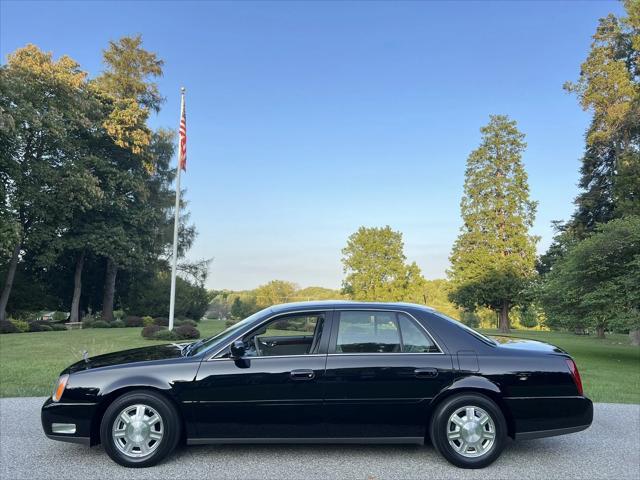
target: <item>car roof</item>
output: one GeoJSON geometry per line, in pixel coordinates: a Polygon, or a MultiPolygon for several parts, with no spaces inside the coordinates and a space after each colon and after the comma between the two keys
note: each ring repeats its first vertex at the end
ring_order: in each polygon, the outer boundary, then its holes
{"type": "Polygon", "coordinates": [[[432,308],[424,305],[400,302],[371,302],[343,300],[325,300],[321,301],[310,301],[286,303],[272,306],[271,310],[276,313],[298,310],[333,309],[348,308],[381,309],[385,310],[404,309],[410,308],[415,309],[420,309],[430,311],[436,311],[432,308]]]}

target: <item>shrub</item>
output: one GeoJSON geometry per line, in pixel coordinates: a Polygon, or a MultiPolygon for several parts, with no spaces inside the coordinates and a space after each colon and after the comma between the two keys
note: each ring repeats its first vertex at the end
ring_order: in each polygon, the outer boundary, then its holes
{"type": "Polygon", "coordinates": [[[227,328],[232,326],[236,324],[239,320],[231,319],[229,319],[225,321],[225,325],[227,328]]]}
{"type": "Polygon", "coordinates": [[[144,327],[141,332],[141,334],[144,338],[151,339],[155,337],[153,336],[163,328],[157,325],[153,324],[144,327]]]}
{"type": "Polygon", "coordinates": [[[125,319],[124,323],[126,327],[140,327],[144,326],[142,318],[138,316],[129,316],[125,319]]]}
{"type": "Polygon", "coordinates": [[[189,319],[185,319],[180,322],[180,325],[186,325],[194,327],[197,327],[197,322],[193,320],[189,319]]]}
{"type": "Polygon", "coordinates": [[[28,327],[30,332],[36,332],[51,331],[52,327],[46,322],[32,322],[28,324],[28,327]]]}
{"type": "Polygon", "coordinates": [[[103,320],[96,320],[92,322],[92,326],[89,328],[109,328],[112,326],[111,323],[108,322],[103,320]]]}
{"type": "Polygon", "coordinates": [[[18,332],[20,332],[16,327],[11,321],[0,321],[0,334],[20,333],[18,332]]]}
{"type": "Polygon", "coordinates": [[[157,317],[153,319],[155,325],[168,327],[169,323],[169,319],[164,317],[157,317]]]}
{"type": "Polygon", "coordinates": [[[116,320],[121,320],[125,319],[126,316],[124,310],[120,310],[114,310],[113,313],[113,318],[116,320]]]}
{"type": "Polygon", "coordinates": [[[114,328],[122,328],[126,327],[126,325],[124,321],[119,319],[112,322],[111,323],[111,327],[114,328]]]}
{"type": "Polygon", "coordinates": [[[67,315],[63,312],[59,311],[55,311],[52,320],[56,323],[61,323],[66,321],[67,319],[67,315]]]}
{"type": "Polygon", "coordinates": [[[22,333],[30,331],[30,326],[28,322],[27,321],[19,320],[13,320],[11,321],[16,328],[18,332],[18,333],[22,333]]]}
{"type": "Polygon", "coordinates": [[[176,334],[178,338],[183,340],[192,339],[196,339],[200,337],[200,333],[198,329],[190,325],[184,324],[179,326],[174,329],[174,333],[176,334]]]}
{"type": "Polygon", "coordinates": [[[55,331],[63,331],[67,330],[66,326],[63,324],[57,323],[55,323],[51,325],[52,330],[55,331]]]}
{"type": "Polygon", "coordinates": [[[152,317],[148,316],[144,316],[143,318],[142,316],[142,322],[144,327],[152,325],[154,325],[154,321],[152,317]]]}
{"type": "Polygon", "coordinates": [[[158,340],[172,341],[180,339],[176,332],[175,331],[171,331],[167,329],[161,329],[154,334],[153,339],[158,340]]]}

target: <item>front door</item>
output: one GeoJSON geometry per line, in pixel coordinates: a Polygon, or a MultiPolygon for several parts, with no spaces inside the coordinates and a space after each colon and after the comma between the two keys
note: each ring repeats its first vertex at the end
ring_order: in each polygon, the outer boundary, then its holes
{"type": "Polygon", "coordinates": [[[231,359],[229,350],[224,351],[215,358],[202,362],[193,386],[193,392],[199,400],[193,404],[194,420],[198,423],[198,437],[212,439],[230,439],[320,437],[325,436],[322,422],[323,378],[326,359],[326,348],[330,331],[329,313],[321,311],[287,314],[276,317],[261,325],[242,338],[247,354],[240,360],[231,359]]]}
{"type": "Polygon", "coordinates": [[[413,438],[418,441],[424,438],[429,402],[444,386],[451,382],[453,373],[450,356],[441,351],[434,340],[416,320],[404,312],[364,310],[346,310],[336,312],[330,343],[325,375],[325,417],[328,436],[356,438],[384,437],[413,438]]]}

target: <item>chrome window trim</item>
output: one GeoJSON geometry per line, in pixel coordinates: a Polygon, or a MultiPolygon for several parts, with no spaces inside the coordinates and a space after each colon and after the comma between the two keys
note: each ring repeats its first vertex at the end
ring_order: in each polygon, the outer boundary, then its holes
{"type": "MultiPolygon", "coordinates": [[[[338,314],[342,311],[353,311],[376,312],[392,312],[405,314],[424,331],[438,349],[438,352],[373,352],[351,353],[329,353],[328,356],[353,355],[445,355],[444,351],[435,339],[425,327],[410,313],[404,310],[394,309],[351,308],[334,309],[338,314]]],[[[339,323],[339,318],[337,320],[339,323]]]]}
{"type": "MultiPolygon", "coordinates": [[[[263,356],[243,357],[242,360],[270,359],[277,358],[284,358],[317,357],[326,357],[328,354],[302,354],[298,355],[281,355],[267,356],[263,356]]],[[[211,358],[207,361],[235,361],[235,359],[231,358],[211,358]]]]}
{"type": "MultiPolygon", "coordinates": [[[[275,318],[292,314],[297,314],[322,312],[326,313],[332,311],[339,313],[342,311],[361,311],[402,313],[406,315],[416,323],[427,334],[439,351],[437,352],[390,352],[348,353],[313,354],[252,357],[247,357],[248,359],[265,358],[282,358],[318,356],[376,355],[445,355],[445,352],[428,330],[410,313],[404,310],[396,309],[383,309],[355,307],[351,308],[333,308],[329,310],[325,310],[321,309],[317,310],[311,309],[298,311],[284,312],[280,312],[270,316],[251,329],[257,328],[275,318]]],[[[204,361],[225,360],[233,360],[229,358],[214,358],[227,348],[234,342],[244,336],[244,334],[235,337],[225,345],[216,351],[204,361]]]]}
{"type": "MultiPolygon", "coordinates": [[[[324,309],[308,309],[308,310],[285,312],[279,312],[274,314],[264,320],[257,325],[251,328],[251,330],[259,327],[277,317],[298,314],[306,313],[310,314],[320,312],[326,313],[332,311],[333,309],[328,310],[324,309]]],[[[246,334],[242,334],[234,338],[221,348],[216,351],[210,356],[205,361],[216,360],[228,360],[226,359],[217,359],[213,357],[217,357],[216,356],[227,348],[234,342],[238,340],[246,334]]],[[[291,357],[295,357],[310,356],[320,355],[324,356],[324,354],[305,354],[301,355],[291,355],[291,357]]],[[[250,359],[257,358],[274,358],[277,356],[267,356],[263,357],[246,357],[250,359]]],[[[281,356],[284,357],[289,357],[287,356],[281,356]]]]}

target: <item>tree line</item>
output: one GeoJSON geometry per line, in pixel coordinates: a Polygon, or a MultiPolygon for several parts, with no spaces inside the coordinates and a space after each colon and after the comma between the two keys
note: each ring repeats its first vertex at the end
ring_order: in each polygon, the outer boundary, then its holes
{"type": "MultiPolygon", "coordinates": [[[[149,128],[150,115],[159,111],[163,103],[156,81],[162,74],[163,62],[155,53],[145,50],[140,35],[111,41],[103,52],[104,71],[92,78],[68,55],[57,58],[32,44],[16,50],[0,68],[0,275],[2,281],[0,299],[0,321],[42,308],[70,311],[70,321],[79,321],[86,312],[98,312],[104,321],[112,321],[114,308],[123,308],[135,315],[167,315],[169,284],[168,265],[172,240],[174,191],[172,187],[175,171],[170,165],[176,147],[173,130],[149,128]]],[[[182,309],[178,314],[194,316],[203,314],[209,300],[203,285],[207,270],[206,262],[183,263],[183,278],[178,280],[178,304],[182,309]]],[[[181,206],[182,226],[179,233],[179,255],[183,257],[196,236],[195,227],[189,223],[184,202],[181,206]]]]}

